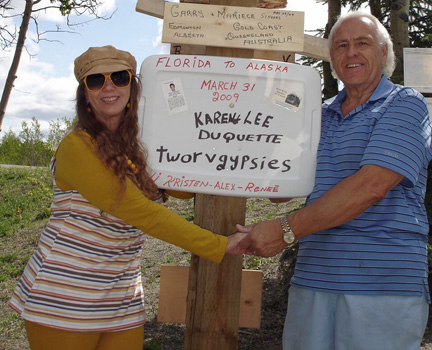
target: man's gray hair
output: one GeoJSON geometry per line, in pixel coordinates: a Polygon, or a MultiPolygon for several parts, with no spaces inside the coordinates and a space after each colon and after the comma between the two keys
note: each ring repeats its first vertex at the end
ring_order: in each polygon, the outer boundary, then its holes
{"type": "MultiPolygon", "coordinates": [[[[387,45],[387,58],[385,63],[382,69],[382,73],[388,78],[390,78],[394,71],[395,67],[395,56],[393,48],[393,43],[389,34],[387,30],[381,22],[374,16],[369,13],[361,11],[356,11],[352,12],[349,12],[340,16],[335,24],[330,31],[328,43],[329,43],[329,49],[331,49],[333,36],[336,31],[344,21],[348,19],[353,18],[365,17],[371,20],[375,25],[378,31],[376,32],[379,46],[382,48],[387,45]]],[[[335,78],[338,79],[337,74],[332,67],[332,73],[335,78]]]]}

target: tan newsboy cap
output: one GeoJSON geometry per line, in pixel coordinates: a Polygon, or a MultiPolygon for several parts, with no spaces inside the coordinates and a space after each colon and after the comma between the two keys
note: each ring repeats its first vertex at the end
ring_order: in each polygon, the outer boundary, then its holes
{"type": "Polygon", "coordinates": [[[78,81],[89,75],[99,73],[108,73],[127,69],[135,73],[137,64],[133,55],[126,51],[119,50],[109,44],[108,46],[98,47],[91,47],[81,55],[75,59],[74,64],[75,64],[74,71],[75,76],[78,81]]]}

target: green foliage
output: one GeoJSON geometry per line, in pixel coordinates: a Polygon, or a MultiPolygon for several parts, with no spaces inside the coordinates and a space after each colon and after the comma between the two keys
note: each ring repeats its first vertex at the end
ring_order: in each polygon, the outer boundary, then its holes
{"type": "Polygon", "coordinates": [[[49,131],[48,135],[46,139],[41,131],[41,126],[37,119],[33,117],[30,125],[26,121],[22,122],[22,130],[17,137],[11,130],[4,134],[0,142],[0,164],[26,165],[31,166],[47,166],[63,136],[67,130],[71,129],[73,125],[72,121],[66,118],[59,119],[50,122],[49,131]]]}
{"type": "Polygon", "coordinates": [[[60,5],[59,9],[62,15],[62,16],[66,16],[71,14],[72,9],[74,5],[74,4],[73,0],[72,2],[68,0],[61,0],[59,1],[61,5],[60,5]]]}
{"type": "Polygon", "coordinates": [[[43,135],[40,129],[40,124],[34,116],[32,120],[30,127],[26,121],[22,122],[22,130],[19,134],[19,138],[21,142],[20,155],[20,165],[29,165],[33,166],[48,165],[54,151],[47,142],[43,141],[43,135]]]}
{"type": "Polygon", "coordinates": [[[432,47],[432,0],[422,1],[412,0],[410,5],[409,28],[409,33],[412,47],[432,47]]]}
{"type": "Polygon", "coordinates": [[[73,128],[74,122],[73,120],[68,119],[65,117],[53,121],[49,121],[49,133],[47,139],[47,141],[50,147],[55,150],[58,146],[65,133],[73,128]]]}
{"type": "Polygon", "coordinates": [[[53,195],[52,180],[50,172],[48,168],[27,169],[17,168],[0,168],[0,198],[3,198],[0,202],[0,237],[13,235],[13,233],[22,228],[30,226],[39,220],[49,217],[50,213],[50,207],[53,195]]]}
{"type": "Polygon", "coordinates": [[[5,306],[30,257],[36,249],[37,240],[46,220],[41,221],[39,217],[45,217],[52,201],[52,177],[48,168],[0,168],[0,289],[0,295],[2,316],[0,320],[0,333],[3,339],[11,339],[22,336],[24,332],[24,323],[18,315],[5,306]]]}
{"type": "Polygon", "coordinates": [[[19,138],[10,130],[4,134],[1,140],[0,147],[0,163],[5,164],[20,164],[19,161],[20,156],[21,142],[19,138]]]}
{"type": "Polygon", "coordinates": [[[155,340],[151,340],[149,343],[145,344],[144,345],[143,350],[160,350],[161,348],[159,342],[155,340]]]}
{"type": "Polygon", "coordinates": [[[243,259],[243,269],[252,270],[259,270],[263,267],[262,266],[266,264],[270,264],[273,260],[270,258],[265,258],[252,255],[245,255],[243,259]]]}

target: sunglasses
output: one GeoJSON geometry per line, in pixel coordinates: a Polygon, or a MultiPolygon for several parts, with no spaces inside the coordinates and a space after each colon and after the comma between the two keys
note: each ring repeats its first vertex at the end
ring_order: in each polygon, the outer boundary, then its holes
{"type": "Polygon", "coordinates": [[[114,86],[118,88],[124,88],[129,86],[131,82],[132,77],[131,73],[127,70],[122,70],[124,71],[119,71],[108,74],[103,74],[101,73],[89,75],[84,77],[84,81],[86,88],[90,91],[97,91],[103,89],[106,83],[107,78],[109,78],[114,86]]]}

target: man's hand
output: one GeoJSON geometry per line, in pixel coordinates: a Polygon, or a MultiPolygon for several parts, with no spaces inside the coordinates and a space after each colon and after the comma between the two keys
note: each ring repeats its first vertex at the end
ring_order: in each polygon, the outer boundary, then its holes
{"type": "Polygon", "coordinates": [[[270,220],[246,226],[236,225],[237,229],[239,233],[247,234],[240,242],[239,246],[257,256],[270,257],[275,255],[282,251],[287,245],[283,238],[281,225],[279,220],[270,220]]]}

